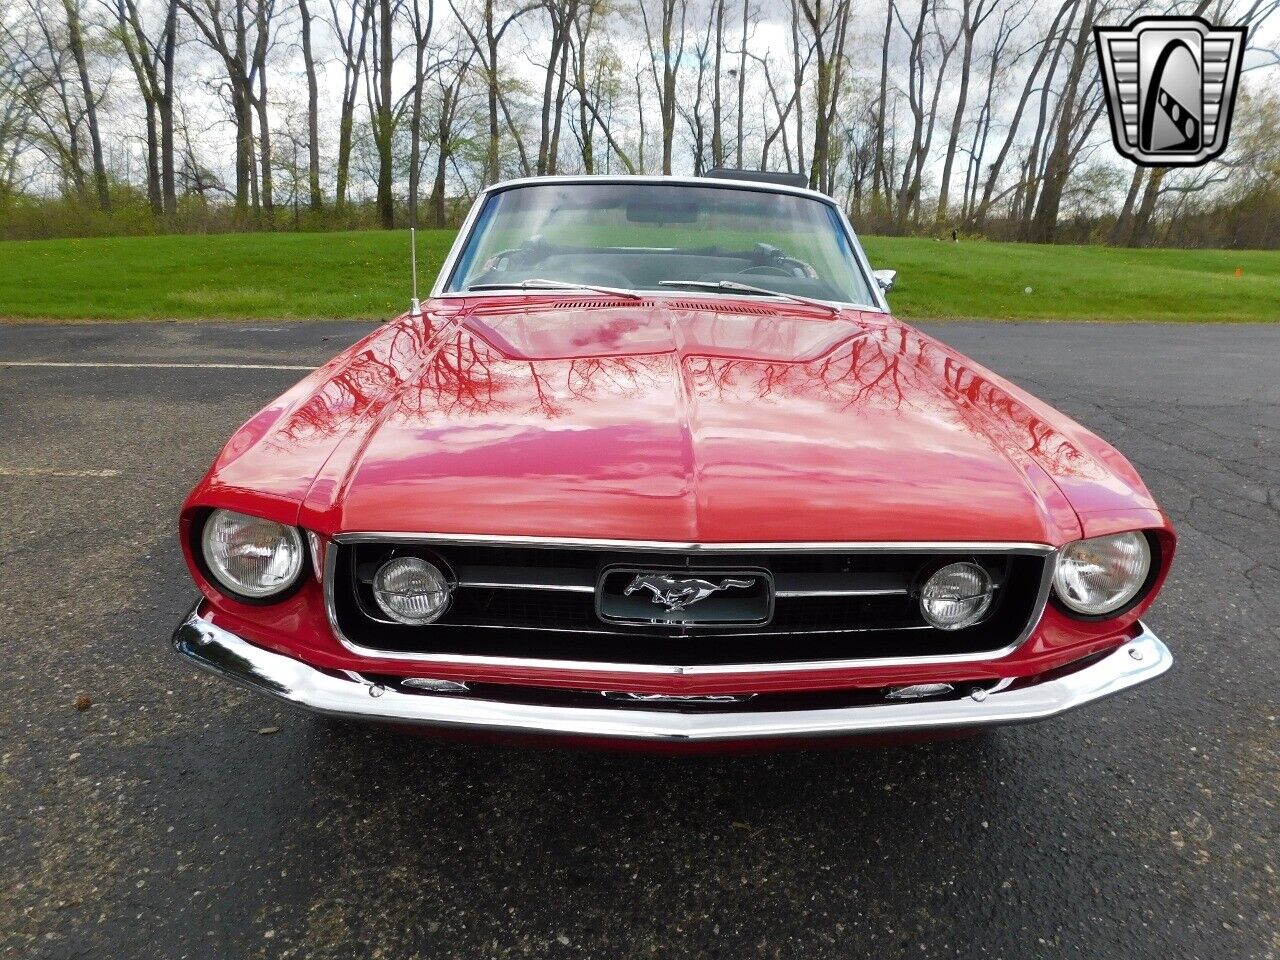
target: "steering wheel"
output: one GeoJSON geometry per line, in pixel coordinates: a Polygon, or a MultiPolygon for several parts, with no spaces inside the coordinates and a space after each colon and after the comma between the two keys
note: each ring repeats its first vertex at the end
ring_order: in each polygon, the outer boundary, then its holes
{"type": "Polygon", "coordinates": [[[748,275],[777,276],[791,278],[795,277],[794,273],[783,268],[771,265],[757,265],[738,271],[739,275],[748,275]]]}

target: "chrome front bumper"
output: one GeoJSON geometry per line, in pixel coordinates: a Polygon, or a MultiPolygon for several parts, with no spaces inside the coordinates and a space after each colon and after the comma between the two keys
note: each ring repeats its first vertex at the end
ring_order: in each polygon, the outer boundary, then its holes
{"type": "Polygon", "coordinates": [[[1022,723],[1049,718],[1156,678],[1172,667],[1172,656],[1164,643],[1144,626],[1137,637],[1103,657],[1073,671],[1061,672],[1049,679],[944,699],[883,702],[849,707],[783,711],[702,711],[654,710],[631,704],[594,707],[573,707],[504,702],[463,693],[408,692],[373,681],[354,672],[323,670],[255,645],[207,621],[194,609],[173,634],[175,650],[203,669],[319,714],[395,724],[527,734],[669,742],[710,742],[898,733],[1022,723]]]}

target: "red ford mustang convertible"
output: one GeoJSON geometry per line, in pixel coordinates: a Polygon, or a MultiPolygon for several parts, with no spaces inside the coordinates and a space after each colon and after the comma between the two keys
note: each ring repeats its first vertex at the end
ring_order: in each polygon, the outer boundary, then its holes
{"type": "Polygon", "coordinates": [[[945,732],[1048,718],[1157,677],[1172,665],[1168,648],[1139,621],[1167,574],[1176,542],[1171,525],[1129,463],[1107,443],[1014,385],[890,315],[885,296],[893,274],[873,271],[841,209],[827,196],[781,183],[722,178],[550,178],[498,184],[480,196],[426,302],[367,336],[255,415],[231,439],[181,510],[181,542],[202,597],[173,637],[177,651],[201,667],[317,713],[447,731],[556,736],[580,742],[710,744],[945,732]]]}

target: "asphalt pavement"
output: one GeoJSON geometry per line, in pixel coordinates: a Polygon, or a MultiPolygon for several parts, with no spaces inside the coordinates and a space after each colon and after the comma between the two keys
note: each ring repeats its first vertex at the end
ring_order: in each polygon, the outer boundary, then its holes
{"type": "Polygon", "coordinates": [[[972,739],[911,747],[679,758],[451,744],[315,719],[191,670],[171,653],[169,635],[194,598],[174,533],[178,504],[235,427],[303,374],[370,328],[368,323],[299,325],[0,325],[0,920],[0,958],[508,957],[813,958],[975,957],[1272,958],[1280,954],[1280,737],[1280,326],[951,324],[928,329],[1089,425],[1128,454],[1171,515],[1182,538],[1172,577],[1147,621],[1176,654],[1175,671],[1154,683],[1058,720],[972,739]]]}

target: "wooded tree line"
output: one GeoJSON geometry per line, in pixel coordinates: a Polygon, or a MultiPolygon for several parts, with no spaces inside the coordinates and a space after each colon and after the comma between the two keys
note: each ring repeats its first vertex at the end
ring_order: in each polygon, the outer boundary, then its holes
{"type": "Polygon", "coordinates": [[[877,232],[958,232],[1021,240],[1280,246],[1280,102],[1268,89],[1280,72],[1272,20],[1280,0],[1200,0],[1157,7],[1106,0],[548,0],[0,0],[0,234],[350,226],[451,225],[483,185],[512,176],[564,173],[694,173],[729,166],[802,172],[812,187],[839,197],[860,229],[877,232]],[[1143,12],[1195,14],[1249,27],[1251,48],[1230,152],[1204,168],[1173,171],[1135,167],[1114,154],[1091,28],[1120,24],[1143,12]]]}

